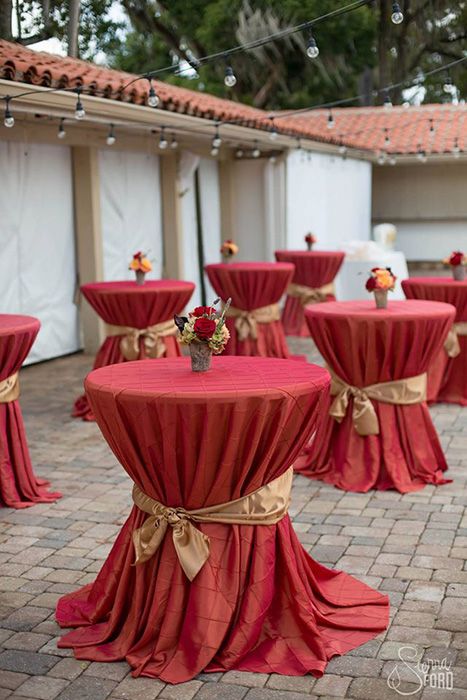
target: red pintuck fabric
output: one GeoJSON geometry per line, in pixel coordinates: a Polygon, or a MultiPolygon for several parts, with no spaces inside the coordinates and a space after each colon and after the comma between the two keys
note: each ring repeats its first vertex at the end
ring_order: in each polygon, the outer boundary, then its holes
{"type": "MultiPolygon", "coordinates": [[[[147,281],[142,286],[133,281],[100,282],[81,285],[81,292],[98,315],[108,324],[124,326],[141,329],[166,321],[181,313],[191,297],[195,287],[192,282],[163,279],[165,280],[147,281]]],[[[121,336],[112,336],[105,339],[96,356],[93,368],[95,369],[112,364],[127,362],[120,350],[121,336]]],[[[73,416],[89,421],[95,420],[85,393],[74,402],[73,416]]],[[[169,336],[163,339],[167,348],[164,357],[179,357],[181,353],[177,336],[169,336]]],[[[140,340],[140,360],[145,358],[144,345],[140,340]]]]}
{"type": "MultiPolygon", "coordinates": [[[[0,506],[23,508],[39,503],[53,502],[62,496],[59,492],[52,493],[48,491],[49,482],[35,476],[32,467],[19,400],[0,404],[0,506]]],[[[29,316],[0,314],[0,382],[18,371],[27,356],[40,329],[40,323],[38,319],[29,316]]]]}
{"type": "MultiPolygon", "coordinates": [[[[372,384],[416,376],[427,371],[442,346],[455,314],[455,309],[449,305],[424,301],[389,301],[388,309],[376,309],[374,301],[316,303],[305,311],[313,339],[327,363],[341,379],[351,385],[362,388],[372,384]]],[[[362,437],[356,432],[352,420],[353,401],[351,397],[346,415],[340,424],[328,415],[319,426],[316,434],[294,466],[297,471],[312,478],[324,480],[345,490],[365,492],[371,489],[396,489],[403,493],[421,489],[426,483],[437,484],[447,483],[442,474],[447,465],[438,437],[425,402],[412,405],[395,405],[373,402],[379,421],[380,434],[362,437]]]]}
{"type": "MultiPolygon", "coordinates": [[[[132,566],[135,556],[131,536],[134,529],[141,526],[147,516],[134,506],[95,582],[60,599],[56,618],[61,626],[78,627],[59,641],[59,647],[73,648],[77,658],[99,661],[127,660],[136,676],[156,677],[170,683],[184,682],[203,672],[238,670],[297,675],[312,673],[320,677],[332,655],[343,654],[384,630],[388,623],[388,599],[345,573],[327,569],[310,558],[298,541],[287,514],[277,525],[230,525],[200,522],[195,525],[210,538],[210,557],[191,583],[177,560],[170,532],[152,558],[142,565],[132,566]]],[[[249,493],[278,477],[290,467],[315,428],[328,394],[329,376],[325,370],[309,364],[270,358],[214,357],[210,372],[192,373],[188,358],[160,360],[157,366],[148,361],[122,364],[96,370],[86,379],[86,388],[98,422],[106,440],[128,474],[145,493],[171,507],[182,506],[189,510],[233,500],[249,493]]]]}
{"type": "MultiPolygon", "coordinates": [[[[294,263],[295,271],[292,282],[296,284],[303,285],[313,288],[319,288],[333,282],[344,260],[345,253],[336,251],[278,250],[275,255],[277,261],[294,263]]],[[[310,337],[310,332],[305,317],[304,308],[298,298],[287,295],[282,315],[282,321],[285,334],[293,336],[310,337]]],[[[335,294],[327,294],[327,301],[335,301],[335,294]]]]}
{"type": "MultiPolygon", "coordinates": [[[[231,296],[233,308],[250,311],[279,302],[292,278],[295,267],[290,263],[244,262],[240,263],[223,263],[206,265],[205,269],[212,286],[221,299],[225,301],[231,296]]],[[[231,355],[258,356],[265,357],[288,358],[289,354],[282,324],[280,320],[269,323],[258,323],[258,338],[254,339],[250,337],[242,341],[238,339],[234,318],[229,318],[226,323],[231,335],[224,354],[231,355]]]]}
{"type": "MultiPolygon", "coordinates": [[[[439,352],[429,367],[428,376],[428,401],[454,403],[467,406],[467,336],[459,335],[460,354],[454,358],[449,358],[443,347],[439,352]]],[[[455,322],[467,322],[467,280],[461,281],[456,281],[451,278],[444,278],[429,277],[425,278],[412,278],[402,281],[402,286],[407,299],[421,299],[431,301],[437,301],[452,304],[456,309],[455,322]]]]}

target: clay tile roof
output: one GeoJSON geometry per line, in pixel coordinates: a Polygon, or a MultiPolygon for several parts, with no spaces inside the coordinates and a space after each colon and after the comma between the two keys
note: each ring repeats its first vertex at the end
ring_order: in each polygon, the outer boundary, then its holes
{"type": "MultiPolygon", "coordinates": [[[[419,147],[428,152],[450,152],[457,137],[460,149],[467,150],[467,122],[464,105],[424,105],[411,108],[395,107],[390,110],[378,107],[333,109],[335,127],[331,130],[327,128],[329,110],[317,110],[298,116],[277,113],[275,124],[278,131],[316,141],[338,144],[342,143],[355,148],[376,151],[380,149],[400,153],[416,153],[419,147]],[[434,138],[430,137],[429,118],[433,119],[435,129],[434,138]],[[386,128],[391,141],[390,146],[385,146],[386,128]]],[[[146,105],[148,84],[146,79],[138,79],[128,86],[137,76],[121,71],[111,69],[78,59],[34,51],[19,44],[0,40],[0,78],[46,87],[61,88],[83,87],[83,93],[110,99],[142,105],[146,105]]],[[[237,122],[249,127],[267,129],[271,126],[269,113],[251,106],[154,80],[154,85],[161,102],[161,108],[211,120],[237,122]]]]}
{"type": "MultiPolygon", "coordinates": [[[[415,153],[420,149],[428,153],[446,153],[452,150],[456,141],[461,150],[467,150],[467,110],[465,105],[439,104],[429,104],[409,107],[398,106],[388,109],[383,107],[347,108],[332,110],[334,121],[333,131],[338,139],[356,148],[369,149],[375,151],[384,150],[390,153],[410,154],[415,153]],[[384,143],[387,135],[389,139],[389,144],[384,143]],[[429,131],[432,123],[434,131],[429,131]]],[[[302,116],[297,116],[287,119],[295,121],[300,128],[309,128],[315,131],[322,132],[327,129],[329,110],[318,110],[302,116]]]]}

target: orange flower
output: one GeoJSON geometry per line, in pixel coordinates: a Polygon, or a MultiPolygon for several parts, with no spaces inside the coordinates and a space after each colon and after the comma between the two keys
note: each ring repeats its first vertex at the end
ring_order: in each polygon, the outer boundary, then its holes
{"type": "Polygon", "coordinates": [[[228,257],[236,255],[239,251],[239,247],[231,240],[227,238],[222,245],[220,251],[224,257],[228,257]]]}
{"type": "Polygon", "coordinates": [[[134,254],[132,259],[129,265],[129,269],[134,271],[149,272],[152,270],[152,265],[150,261],[143,252],[139,251],[134,254]]]}

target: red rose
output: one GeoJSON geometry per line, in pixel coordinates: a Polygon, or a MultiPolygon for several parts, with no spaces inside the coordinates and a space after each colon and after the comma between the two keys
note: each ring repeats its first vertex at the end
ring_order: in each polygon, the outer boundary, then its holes
{"type": "Polygon", "coordinates": [[[215,321],[204,317],[200,317],[195,321],[194,326],[194,331],[200,340],[210,340],[214,333],[217,325],[215,321]]]}
{"type": "Polygon", "coordinates": [[[206,314],[206,315],[210,315],[214,313],[215,313],[215,311],[214,307],[206,306],[199,306],[194,309],[191,313],[191,315],[198,318],[201,317],[206,314]]]}
{"type": "Polygon", "coordinates": [[[376,286],[376,279],[372,276],[370,276],[367,280],[366,285],[366,289],[370,292],[375,290],[376,286]]]}
{"type": "Polygon", "coordinates": [[[455,266],[462,265],[464,256],[462,252],[458,251],[451,253],[451,255],[449,261],[451,265],[455,266]]]}
{"type": "Polygon", "coordinates": [[[137,251],[139,252],[134,253],[133,257],[134,259],[138,259],[138,258],[142,257],[143,253],[141,251],[137,251]]]}

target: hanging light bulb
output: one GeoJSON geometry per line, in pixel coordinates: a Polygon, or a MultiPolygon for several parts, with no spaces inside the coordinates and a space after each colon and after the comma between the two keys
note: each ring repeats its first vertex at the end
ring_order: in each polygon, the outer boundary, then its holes
{"type": "Polygon", "coordinates": [[[225,69],[225,73],[224,82],[225,86],[229,88],[233,88],[236,84],[237,83],[237,79],[231,66],[227,65],[225,69]]]}
{"type": "Polygon", "coordinates": [[[449,74],[448,74],[443,85],[443,91],[448,94],[452,94],[453,90],[453,85],[452,80],[449,74]]]}
{"type": "Polygon", "coordinates": [[[274,163],[275,165],[277,158],[276,160],[276,156],[273,155],[269,157],[269,163],[273,165],[274,163]]]}
{"type": "Polygon", "coordinates": [[[395,166],[397,162],[396,156],[393,153],[389,159],[389,163],[391,166],[395,166]]]}
{"type": "Polygon", "coordinates": [[[10,128],[14,126],[15,122],[14,118],[10,110],[10,102],[11,98],[10,96],[6,96],[5,100],[6,104],[5,103],[4,123],[5,127],[10,128]]]}
{"type": "Polygon", "coordinates": [[[452,153],[454,157],[454,158],[458,159],[460,157],[461,151],[458,142],[458,138],[456,137],[454,141],[454,144],[452,149],[452,153]]]}
{"type": "Polygon", "coordinates": [[[275,141],[277,139],[278,135],[278,133],[274,122],[274,118],[272,117],[270,117],[272,128],[270,132],[269,137],[271,141],[275,141]]]}
{"type": "Polygon", "coordinates": [[[158,106],[159,102],[159,98],[157,95],[154,87],[151,78],[149,78],[149,85],[150,85],[148,93],[148,98],[147,100],[148,106],[155,108],[158,106]]]}
{"type": "Polygon", "coordinates": [[[386,153],[383,151],[378,154],[377,161],[379,165],[384,165],[386,161],[386,153]]]}
{"type": "Polygon", "coordinates": [[[172,136],[170,144],[170,148],[174,150],[178,148],[178,142],[177,142],[175,134],[172,134],[172,136]]]}
{"type": "Polygon", "coordinates": [[[385,145],[386,147],[390,145],[391,142],[388,129],[386,127],[385,132],[385,145]]]}
{"type": "Polygon", "coordinates": [[[392,8],[391,21],[396,25],[398,25],[402,23],[404,19],[404,16],[401,10],[399,3],[395,2],[392,4],[392,8]]]}
{"type": "Polygon", "coordinates": [[[259,158],[261,154],[261,152],[258,145],[258,141],[256,139],[254,142],[254,147],[252,151],[252,154],[253,158],[259,158]]]}
{"type": "Polygon", "coordinates": [[[404,101],[402,105],[404,109],[408,109],[411,105],[410,106],[410,102],[406,101],[404,101]]]}
{"type": "Polygon", "coordinates": [[[75,118],[78,120],[82,120],[85,116],[85,110],[81,101],[81,89],[76,89],[77,95],[77,100],[75,108],[75,118]]]}
{"type": "Polygon", "coordinates": [[[116,141],[116,138],[114,134],[114,126],[115,125],[111,124],[109,130],[106,140],[107,145],[110,146],[114,145],[116,141]]]}
{"type": "Polygon", "coordinates": [[[58,129],[57,136],[60,139],[64,139],[66,136],[66,132],[64,126],[64,119],[63,117],[60,121],[58,129]]]}
{"type": "Polygon", "coordinates": [[[163,125],[160,132],[159,147],[160,150],[166,150],[168,146],[168,142],[165,136],[165,128],[163,125]]]}
{"type": "Polygon", "coordinates": [[[421,145],[419,145],[417,153],[417,158],[420,162],[425,163],[427,160],[426,152],[421,148],[421,145]]]}
{"type": "Polygon", "coordinates": [[[307,44],[306,53],[308,57],[312,59],[316,59],[319,55],[319,49],[316,41],[310,28],[307,44]]]}
{"type": "Polygon", "coordinates": [[[213,146],[211,149],[211,156],[216,157],[219,153],[219,148],[213,146]]]}
{"type": "Polygon", "coordinates": [[[333,129],[335,125],[335,122],[331,111],[330,109],[327,121],[327,128],[329,129],[333,129]]]}
{"type": "Polygon", "coordinates": [[[432,139],[434,138],[435,134],[435,129],[433,119],[430,119],[429,138],[432,139]]]}
{"type": "Polygon", "coordinates": [[[215,134],[212,141],[212,147],[217,149],[221,146],[222,140],[219,134],[219,128],[216,124],[215,133],[215,134]]]}
{"type": "Polygon", "coordinates": [[[235,155],[236,155],[237,158],[242,158],[244,156],[244,152],[242,148],[238,148],[235,155]]]}
{"type": "Polygon", "coordinates": [[[387,89],[385,89],[383,93],[384,97],[383,98],[383,105],[385,109],[390,109],[393,107],[391,99],[389,93],[387,89]]]}
{"type": "Polygon", "coordinates": [[[342,143],[339,147],[339,154],[343,156],[346,156],[347,154],[347,147],[343,144],[342,143]]]}

